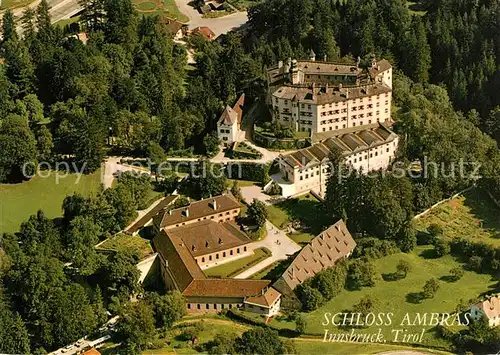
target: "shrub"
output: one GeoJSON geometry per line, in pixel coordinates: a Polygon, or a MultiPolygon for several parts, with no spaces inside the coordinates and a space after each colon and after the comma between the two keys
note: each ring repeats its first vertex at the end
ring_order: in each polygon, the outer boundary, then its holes
{"type": "Polygon", "coordinates": [[[434,246],[434,248],[435,254],[439,257],[441,257],[450,253],[451,250],[450,245],[448,242],[442,239],[438,239],[440,240],[437,240],[434,246]]]}

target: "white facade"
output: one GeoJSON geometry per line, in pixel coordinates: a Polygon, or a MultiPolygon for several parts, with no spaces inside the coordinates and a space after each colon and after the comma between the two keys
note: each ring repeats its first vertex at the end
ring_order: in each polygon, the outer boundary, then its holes
{"type": "Polygon", "coordinates": [[[471,317],[476,320],[482,318],[484,315],[487,319],[490,327],[500,326],[500,296],[495,296],[487,300],[479,303],[472,306],[470,310],[471,317]]]}
{"type": "Polygon", "coordinates": [[[221,141],[224,145],[230,145],[235,142],[237,141],[237,139],[239,131],[237,121],[235,121],[229,124],[224,124],[219,121],[217,125],[217,130],[218,136],[221,141]]]}
{"type": "Polygon", "coordinates": [[[381,122],[389,122],[391,118],[392,80],[392,66],[385,60],[372,62],[372,67],[368,69],[362,69],[358,65],[340,64],[325,62],[289,60],[289,64],[285,66],[280,62],[278,68],[271,69],[268,74],[270,85],[270,105],[272,106],[273,118],[283,124],[291,125],[295,130],[316,133],[327,132],[381,122]]]}
{"type": "MultiPolygon", "coordinates": [[[[288,197],[308,192],[312,190],[322,196],[325,194],[328,180],[332,172],[332,167],[328,157],[331,148],[340,150],[342,146],[347,147],[343,140],[348,136],[349,138],[362,136],[364,131],[361,134],[354,132],[350,134],[342,135],[335,137],[313,146],[288,155],[281,157],[280,166],[280,175],[272,178],[282,187],[283,197],[288,197]]],[[[397,135],[388,130],[383,132],[387,132],[386,139],[376,142],[376,144],[361,144],[351,150],[345,150],[342,152],[346,166],[345,169],[354,169],[365,173],[376,170],[385,169],[392,163],[398,147],[399,139],[397,135]]],[[[341,177],[348,173],[348,171],[340,172],[334,172],[334,174],[341,177]]],[[[369,130],[372,134],[377,133],[377,130],[369,130]]],[[[376,135],[382,139],[383,137],[376,135]]]]}
{"type": "Polygon", "coordinates": [[[319,104],[307,100],[303,101],[296,101],[278,97],[278,95],[273,95],[273,110],[275,119],[281,123],[289,125],[294,123],[296,131],[304,131],[318,133],[337,130],[380,122],[389,122],[391,117],[391,112],[392,92],[383,93],[371,96],[348,99],[344,101],[319,104]]]}
{"type": "Polygon", "coordinates": [[[271,317],[276,315],[279,313],[281,302],[281,298],[279,298],[270,306],[266,306],[245,301],[244,306],[244,310],[247,311],[267,316],[267,317],[271,317]]]}

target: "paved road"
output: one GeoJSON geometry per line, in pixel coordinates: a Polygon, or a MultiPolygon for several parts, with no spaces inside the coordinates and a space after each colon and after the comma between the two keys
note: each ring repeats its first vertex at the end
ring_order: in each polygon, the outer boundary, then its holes
{"type": "Polygon", "coordinates": [[[263,247],[269,249],[273,254],[268,258],[239,274],[234,278],[241,279],[246,279],[277,261],[286,259],[301,249],[301,247],[286,235],[284,232],[273,226],[271,222],[267,221],[266,223],[267,235],[263,240],[250,244],[255,249],[263,247]]]}
{"type": "Polygon", "coordinates": [[[218,18],[202,18],[201,14],[194,8],[187,3],[191,0],[175,0],[179,10],[189,18],[188,27],[191,29],[202,26],[210,27],[211,29],[217,36],[228,32],[233,29],[240,27],[248,21],[248,17],[246,12],[238,12],[218,18]]]}
{"type": "Polygon", "coordinates": [[[101,182],[104,186],[105,189],[110,188],[115,177],[114,174],[120,171],[130,171],[139,173],[152,174],[148,170],[135,167],[127,165],[120,164],[120,160],[123,157],[110,157],[106,159],[104,164],[104,168],[101,173],[101,182]]]}

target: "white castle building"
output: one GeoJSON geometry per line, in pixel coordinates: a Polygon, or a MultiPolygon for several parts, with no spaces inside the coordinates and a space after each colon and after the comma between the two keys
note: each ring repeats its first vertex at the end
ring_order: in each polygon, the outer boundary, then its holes
{"type": "Polygon", "coordinates": [[[330,156],[341,154],[348,166],[366,172],[387,168],[393,161],[398,145],[398,136],[391,131],[392,75],[392,65],[386,60],[377,61],[373,59],[370,68],[361,68],[358,63],[352,65],[336,63],[315,61],[315,54],[311,51],[311,59],[306,61],[289,60],[285,66],[282,62],[268,72],[269,95],[268,102],[273,112],[273,121],[290,126],[297,131],[306,131],[311,133],[313,145],[290,154],[280,156],[280,173],[272,177],[280,186],[284,197],[302,194],[311,190],[323,196],[326,191],[326,184],[331,172],[330,165],[330,156]]]}
{"type": "Polygon", "coordinates": [[[392,65],[386,60],[377,61],[373,60],[371,67],[363,69],[359,67],[359,63],[351,65],[315,61],[312,55],[311,60],[305,61],[289,60],[285,66],[281,61],[276,68],[271,69],[268,73],[269,93],[268,99],[273,111],[273,119],[283,124],[290,125],[297,131],[307,131],[313,133],[327,132],[345,128],[356,127],[378,122],[389,122],[391,115],[392,85],[392,65]]]}

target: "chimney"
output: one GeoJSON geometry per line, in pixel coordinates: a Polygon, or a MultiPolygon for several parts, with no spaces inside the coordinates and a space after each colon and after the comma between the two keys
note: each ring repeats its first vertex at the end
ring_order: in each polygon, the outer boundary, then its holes
{"type": "Polygon", "coordinates": [[[283,66],[283,61],[280,60],[278,63],[278,67],[280,70],[283,66]]]}
{"type": "Polygon", "coordinates": [[[192,245],[192,251],[196,251],[196,249],[195,245],[192,245]]]}
{"type": "Polygon", "coordinates": [[[342,83],[339,83],[338,85],[339,89],[342,89],[342,83]]]}
{"type": "Polygon", "coordinates": [[[328,83],[326,83],[325,88],[325,92],[327,95],[329,87],[328,83]]]}
{"type": "Polygon", "coordinates": [[[327,56],[328,55],[324,54],[323,59],[324,62],[327,62],[327,56]]]}
{"type": "Polygon", "coordinates": [[[172,215],[172,210],[171,208],[168,212],[169,215],[172,215]]]}
{"type": "Polygon", "coordinates": [[[356,64],[357,68],[359,68],[361,60],[361,59],[358,55],[356,64]]]}
{"type": "Polygon", "coordinates": [[[212,199],[210,203],[209,204],[212,209],[217,210],[217,206],[216,199],[212,199]]]}
{"type": "Polygon", "coordinates": [[[205,246],[207,249],[209,247],[209,243],[210,242],[206,241],[205,246]]]}
{"type": "Polygon", "coordinates": [[[219,238],[218,243],[219,245],[223,244],[222,238],[219,238]]]}
{"type": "Polygon", "coordinates": [[[189,217],[189,210],[187,207],[183,212],[184,216],[189,217]]]}

